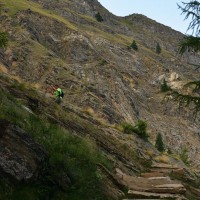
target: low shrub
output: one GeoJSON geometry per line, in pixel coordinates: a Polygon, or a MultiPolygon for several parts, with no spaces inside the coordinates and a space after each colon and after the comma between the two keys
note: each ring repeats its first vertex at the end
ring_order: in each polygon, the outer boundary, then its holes
{"type": "Polygon", "coordinates": [[[146,129],[147,127],[147,123],[141,120],[139,120],[135,126],[134,126],[130,124],[125,122],[123,124],[122,122],[123,132],[129,134],[135,133],[141,138],[145,140],[147,140],[149,136],[146,129]]]}
{"type": "Polygon", "coordinates": [[[102,17],[99,12],[95,15],[95,17],[98,22],[103,22],[104,21],[102,17]]]}
{"type": "Polygon", "coordinates": [[[138,47],[135,40],[134,39],[130,47],[136,51],[138,51],[138,47]]]}
{"type": "Polygon", "coordinates": [[[191,164],[190,163],[189,159],[188,150],[186,147],[182,147],[179,154],[180,159],[187,165],[191,164]]]}
{"type": "Polygon", "coordinates": [[[160,87],[161,92],[164,92],[171,91],[171,87],[169,86],[168,85],[166,80],[164,78],[163,82],[160,87]]]}
{"type": "Polygon", "coordinates": [[[5,48],[7,46],[8,42],[8,33],[6,32],[0,32],[0,48],[3,48],[1,47],[5,48]]]}
{"type": "Polygon", "coordinates": [[[130,124],[125,122],[121,124],[122,128],[123,128],[123,132],[128,134],[132,134],[134,131],[134,126],[133,126],[130,124]]]}

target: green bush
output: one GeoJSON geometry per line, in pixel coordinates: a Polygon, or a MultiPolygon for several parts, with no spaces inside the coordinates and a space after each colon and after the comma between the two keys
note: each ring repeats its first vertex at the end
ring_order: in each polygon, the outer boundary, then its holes
{"type": "Polygon", "coordinates": [[[139,120],[135,126],[130,125],[132,124],[126,123],[122,123],[123,132],[128,134],[135,133],[141,138],[147,140],[149,136],[148,137],[147,129],[146,131],[147,126],[146,122],[145,122],[141,120],[139,120]]]}
{"type": "Polygon", "coordinates": [[[135,40],[134,39],[130,47],[135,50],[137,51],[138,49],[138,47],[135,40]]]}
{"type": "Polygon", "coordinates": [[[98,22],[103,22],[104,21],[102,17],[99,12],[95,15],[95,17],[98,22]]]}
{"type": "Polygon", "coordinates": [[[170,85],[169,87],[167,84],[167,82],[164,78],[163,82],[160,87],[161,92],[164,92],[171,91],[170,85]]]}
{"type": "Polygon", "coordinates": [[[147,127],[147,123],[145,121],[139,120],[135,127],[134,128],[134,132],[140,137],[146,140],[147,140],[149,136],[146,129],[147,127]]]}
{"type": "Polygon", "coordinates": [[[189,159],[188,153],[188,149],[186,147],[182,147],[184,148],[181,148],[181,150],[179,154],[180,158],[186,165],[190,164],[189,159]]]}
{"type": "Polygon", "coordinates": [[[158,132],[156,139],[155,147],[156,147],[158,151],[163,152],[165,149],[164,144],[162,139],[162,135],[159,133],[158,132]]]}
{"type": "Polygon", "coordinates": [[[121,124],[122,128],[123,128],[123,132],[128,134],[132,134],[134,131],[134,126],[133,126],[130,124],[125,122],[121,124]]]}
{"type": "Polygon", "coordinates": [[[5,48],[7,46],[8,42],[8,33],[4,32],[0,32],[0,48],[3,48],[1,47],[5,48]]]}

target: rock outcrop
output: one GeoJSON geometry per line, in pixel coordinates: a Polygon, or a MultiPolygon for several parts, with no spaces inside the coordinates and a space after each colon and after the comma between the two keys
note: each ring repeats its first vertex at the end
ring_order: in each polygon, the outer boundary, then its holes
{"type": "Polygon", "coordinates": [[[48,156],[47,152],[41,146],[34,142],[34,141],[30,136],[17,126],[5,120],[0,120],[0,174],[9,177],[12,181],[23,182],[30,182],[37,179],[38,177],[42,175],[43,168],[48,156]]]}

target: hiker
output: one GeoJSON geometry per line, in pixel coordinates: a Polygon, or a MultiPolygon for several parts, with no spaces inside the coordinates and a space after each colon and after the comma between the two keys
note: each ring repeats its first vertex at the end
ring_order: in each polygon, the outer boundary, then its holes
{"type": "Polygon", "coordinates": [[[55,95],[56,99],[56,103],[59,103],[57,104],[61,103],[62,98],[64,97],[64,93],[61,88],[51,85],[47,90],[47,92],[49,92],[53,95],[55,95]]]}
{"type": "Polygon", "coordinates": [[[56,103],[60,103],[62,99],[64,96],[64,94],[61,88],[58,87],[54,93],[54,94],[56,98],[56,103]]]}

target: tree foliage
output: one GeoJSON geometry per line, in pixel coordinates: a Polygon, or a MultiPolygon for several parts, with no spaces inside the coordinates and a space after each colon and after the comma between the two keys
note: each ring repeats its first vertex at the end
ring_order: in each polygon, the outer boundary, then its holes
{"type": "Polygon", "coordinates": [[[99,12],[95,15],[95,17],[98,22],[103,22],[104,21],[102,17],[99,12]]]}
{"type": "Polygon", "coordinates": [[[5,48],[7,46],[8,42],[8,34],[5,32],[0,32],[0,48],[3,48],[1,47],[5,48]]]}
{"type": "Polygon", "coordinates": [[[142,120],[138,120],[138,121],[134,128],[134,131],[137,135],[145,140],[147,140],[149,136],[147,132],[147,123],[146,122],[142,120]]]}
{"type": "Polygon", "coordinates": [[[135,40],[134,39],[130,47],[135,50],[137,51],[138,49],[138,47],[135,40]]]}
{"type": "Polygon", "coordinates": [[[164,144],[162,139],[162,135],[159,133],[158,132],[156,139],[155,147],[156,147],[158,151],[163,152],[165,149],[164,144]]]}
{"type": "MultiPolygon", "coordinates": [[[[192,35],[186,35],[184,39],[180,42],[179,47],[179,54],[182,55],[186,52],[194,53],[199,53],[200,49],[200,11],[200,2],[198,1],[191,0],[188,3],[182,2],[182,6],[178,4],[178,8],[182,10],[182,14],[185,15],[185,19],[191,18],[191,22],[189,24],[187,31],[192,29],[192,35]]],[[[185,85],[185,87],[190,87],[193,91],[189,94],[183,94],[177,91],[172,91],[171,93],[175,100],[179,102],[179,107],[193,105],[192,107],[195,115],[196,117],[197,112],[200,111],[200,89],[199,91],[200,85],[200,80],[195,80],[185,85]]],[[[200,65],[194,64],[191,65],[196,66],[200,69],[200,65]]]]}
{"type": "Polygon", "coordinates": [[[163,82],[160,87],[161,92],[164,92],[171,91],[170,85],[169,87],[167,83],[167,82],[164,78],[163,82]]]}
{"type": "Polygon", "coordinates": [[[185,15],[185,19],[189,19],[187,18],[191,17],[191,22],[190,22],[187,30],[192,30],[196,35],[197,37],[200,33],[200,18],[199,14],[200,6],[200,2],[195,0],[196,1],[192,0],[191,1],[186,3],[187,2],[182,2],[183,5],[182,6],[178,4],[178,8],[182,10],[182,14],[185,15]]]}
{"type": "Polygon", "coordinates": [[[189,52],[196,53],[200,50],[200,38],[198,37],[191,36],[187,36],[184,38],[185,39],[181,41],[179,45],[179,52],[182,56],[185,52],[189,52]]]}
{"type": "Polygon", "coordinates": [[[146,122],[142,120],[138,120],[137,124],[134,126],[128,123],[122,123],[122,125],[124,133],[130,134],[135,133],[141,138],[147,141],[149,136],[147,132],[147,124],[146,122]]]}
{"type": "Polygon", "coordinates": [[[159,43],[157,43],[156,48],[156,53],[159,54],[161,53],[161,48],[159,43]]]}

